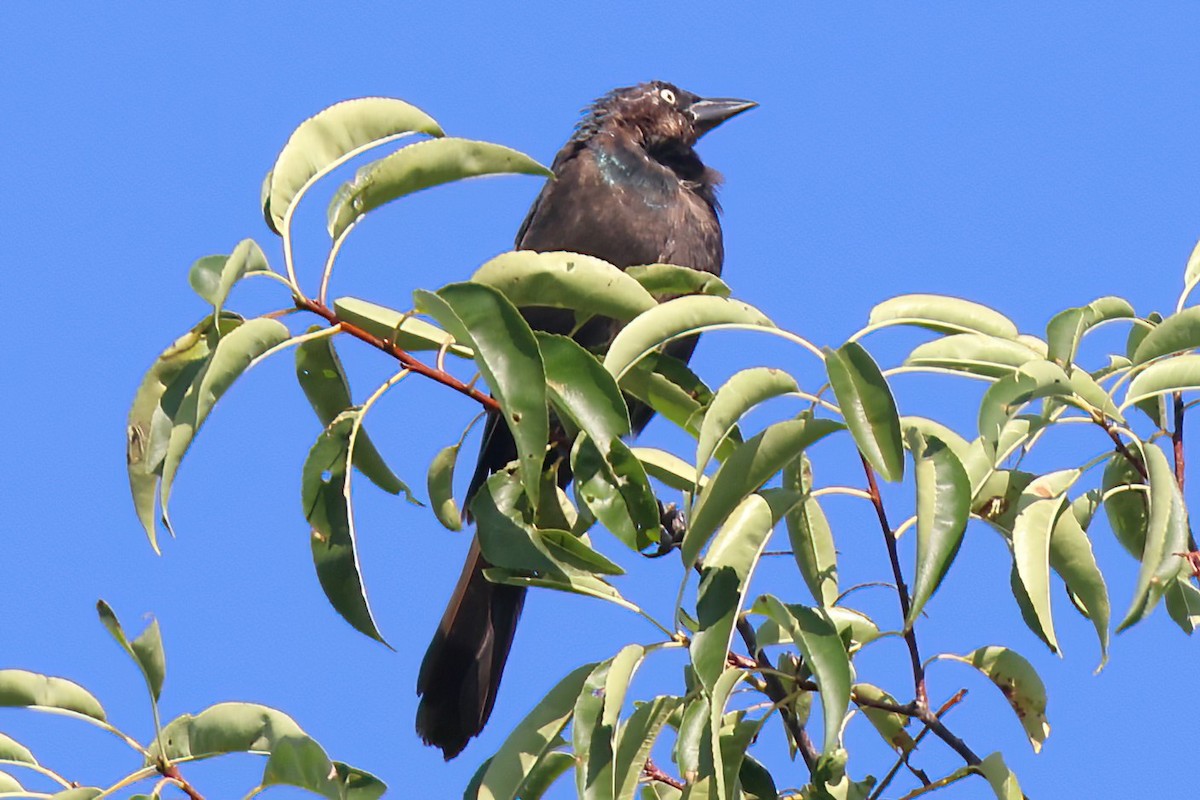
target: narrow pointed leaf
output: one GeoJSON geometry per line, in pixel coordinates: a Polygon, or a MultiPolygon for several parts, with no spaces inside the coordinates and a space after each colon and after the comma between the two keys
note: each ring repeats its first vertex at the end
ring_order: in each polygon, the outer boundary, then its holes
{"type": "Polygon", "coordinates": [[[379,97],[369,97],[345,101],[329,107],[304,122],[292,133],[277,159],[263,186],[263,210],[268,226],[276,233],[282,233],[282,223],[298,192],[314,177],[365,146],[397,135],[412,132],[442,137],[442,129],[433,119],[412,105],[396,99],[379,97]]]}
{"type": "Polygon", "coordinates": [[[737,446],[710,480],[704,492],[694,506],[682,546],[682,555],[685,565],[692,565],[714,531],[742,500],[791,462],[798,458],[807,447],[844,426],[833,421],[819,418],[787,420],[773,424],[756,436],[737,446]]]}
{"type": "Polygon", "coordinates": [[[615,755],[614,772],[616,790],[614,796],[618,800],[634,800],[650,751],[670,716],[678,707],[681,701],[678,697],[660,696],[649,702],[641,704],[621,727],[615,755]]]}
{"type": "Polygon", "coordinates": [[[938,658],[954,660],[973,666],[989,678],[1001,691],[1018,717],[1035,752],[1039,752],[1050,731],[1050,727],[1046,721],[1046,694],[1044,685],[1030,663],[1014,651],[999,646],[986,646],[961,656],[946,654],[938,658]]]}
{"type": "Polygon", "coordinates": [[[915,746],[915,742],[906,729],[910,718],[901,714],[862,704],[860,700],[898,704],[895,698],[878,687],[868,683],[856,683],[852,688],[852,694],[860,709],[876,730],[893,749],[902,754],[908,754],[915,746]]]}
{"type": "MultiPolygon", "coordinates": [[[[323,427],[329,425],[338,415],[353,406],[348,379],[331,337],[327,336],[299,343],[295,349],[295,369],[298,382],[323,427]]],[[[354,466],[378,487],[391,494],[409,493],[408,487],[389,468],[365,431],[360,429],[356,440],[354,466]]],[[[321,329],[317,326],[313,326],[308,332],[321,329]]]]}
{"type": "Polygon", "coordinates": [[[873,326],[886,323],[915,325],[943,333],[954,334],[966,332],[973,332],[1011,339],[1017,336],[1019,330],[1011,320],[989,307],[963,299],[948,296],[927,294],[908,294],[889,299],[877,305],[870,312],[869,323],[873,326]]]}
{"type": "Polygon", "coordinates": [[[931,435],[924,436],[910,428],[908,441],[913,457],[915,478],[917,527],[916,564],[911,605],[906,625],[911,626],[919,616],[925,604],[933,595],[942,582],[959,550],[970,514],[971,490],[969,478],[959,459],[945,443],[931,435]]]}
{"type": "Polygon", "coordinates": [[[710,739],[713,751],[713,776],[718,800],[733,798],[734,782],[749,740],[757,730],[758,722],[752,721],[739,725],[746,712],[724,713],[731,696],[739,684],[746,679],[748,673],[738,668],[730,668],[725,670],[717,680],[712,692],[712,701],[710,711],[710,739]]]}
{"type": "Polygon", "coordinates": [[[699,629],[690,644],[692,663],[698,678],[710,693],[723,670],[733,634],[737,616],[741,609],[750,580],[771,532],[774,521],[771,507],[761,495],[751,494],[737,506],[713,541],[703,563],[696,607],[699,629]]]}
{"type": "Polygon", "coordinates": [[[801,652],[819,687],[824,719],[824,737],[823,752],[833,753],[840,745],[841,724],[850,703],[851,677],[849,657],[835,625],[824,609],[785,605],[773,596],[764,595],[755,602],[753,611],[767,616],[789,632],[794,642],[801,652]]]}
{"type": "Polygon", "coordinates": [[[234,285],[248,274],[256,272],[269,272],[270,268],[265,255],[257,243],[251,239],[245,239],[238,244],[229,256],[219,255],[202,258],[195,262],[189,272],[188,281],[195,292],[204,300],[214,306],[214,313],[219,316],[223,306],[234,285]]]}
{"type": "Polygon", "coordinates": [[[1060,366],[1047,361],[1042,360],[1028,362],[1011,374],[999,380],[988,389],[980,403],[979,420],[979,430],[985,444],[994,452],[998,452],[1000,439],[1006,425],[1026,403],[1038,398],[1057,396],[1068,396],[1072,393],[1069,378],[1060,366]]]}
{"type": "Polygon", "coordinates": [[[1038,352],[1022,342],[983,334],[957,334],[922,344],[915,348],[904,362],[907,366],[945,369],[994,378],[999,378],[1009,374],[1022,365],[1043,358],[1038,352]]]}
{"type": "Polygon", "coordinates": [[[101,622],[117,642],[132,658],[142,673],[153,702],[159,701],[165,675],[165,654],[163,648],[160,629],[157,620],[152,620],[140,634],[132,642],[128,639],[114,612],[105,601],[101,600],[97,602],[97,609],[101,622]]]}
{"type": "Polygon", "coordinates": [[[352,297],[340,297],[332,304],[340,320],[358,327],[375,336],[393,343],[405,351],[436,351],[448,346],[448,353],[467,359],[474,358],[470,348],[454,341],[453,337],[446,331],[420,318],[380,305],[352,297]]]}
{"type": "Polygon", "coordinates": [[[385,644],[373,618],[365,593],[357,551],[357,543],[350,498],[349,465],[356,449],[355,434],[362,410],[350,409],[337,417],[320,435],[310,451],[303,467],[301,500],[305,516],[311,527],[310,543],[318,578],[329,602],[342,617],[360,632],[385,644]]]}
{"type": "Polygon", "coordinates": [[[549,691],[531,712],[518,724],[490,761],[481,777],[477,797],[481,800],[517,800],[527,775],[550,753],[553,744],[572,716],[574,705],[586,680],[596,666],[593,662],[575,669],[549,691]]]}
{"type": "MultiPolygon", "coordinates": [[[[703,417],[703,410],[713,398],[713,392],[683,362],[661,353],[652,353],[623,375],[619,382],[622,390],[643,403],[663,417],[695,437],[699,436],[699,422],[703,417]]],[[[741,440],[734,430],[726,440],[741,440]]],[[[718,453],[723,456],[727,454],[719,448],[718,453]]]]}
{"type": "MultiPolygon", "coordinates": [[[[629,450],[642,464],[648,476],[660,481],[673,489],[695,493],[697,488],[693,465],[670,453],[659,449],[644,447],[633,447],[629,450]]],[[[703,476],[699,487],[703,488],[707,482],[707,478],[703,476]]]]}
{"type": "Polygon", "coordinates": [[[1149,523],[1149,494],[1145,491],[1146,485],[1138,472],[1122,454],[1114,454],[1106,465],[1103,475],[1102,487],[1105,498],[1104,505],[1109,524],[1116,538],[1129,553],[1140,560],[1146,546],[1147,531],[1149,523]],[[1112,491],[1120,487],[1122,491],[1112,491]]]}
{"type": "Polygon", "coordinates": [[[293,735],[280,738],[272,743],[261,782],[262,786],[286,785],[299,787],[331,800],[340,800],[343,791],[332,763],[323,749],[316,741],[307,736],[293,735]]]}
{"type": "Polygon", "coordinates": [[[575,702],[571,727],[571,741],[576,771],[576,796],[585,800],[611,800],[614,792],[613,771],[613,756],[616,731],[614,726],[604,718],[607,699],[606,688],[613,659],[608,659],[595,667],[585,681],[575,702]]]}
{"type": "Polygon", "coordinates": [[[577,498],[609,531],[631,549],[640,551],[657,542],[660,524],[657,503],[650,488],[646,471],[620,439],[611,439],[604,448],[589,437],[581,434],[572,448],[570,461],[574,479],[574,487],[577,498]]]}
{"type": "Polygon", "coordinates": [[[461,513],[453,495],[453,480],[454,470],[461,444],[460,442],[448,446],[439,451],[430,464],[427,479],[427,486],[431,508],[439,522],[449,530],[458,531],[462,529],[461,513]]]}
{"type": "Polygon", "coordinates": [[[1138,345],[1132,357],[1134,365],[1139,365],[1159,357],[1200,347],[1200,307],[1194,306],[1167,317],[1158,325],[1148,332],[1138,345]]]}
{"type": "Polygon", "coordinates": [[[444,137],[413,143],[360,169],[353,180],[342,185],[335,194],[328,212],[328,232],[336,240],[367,213],[400,197],[428,188],[473,177],[500,174],[523,174],[552,177],[551,171],[528,156],[515,150],[492,143],[451,137],[444,137]]]}
{"type": "Polygon", "coordinates": [[[130,487],[135,509],[152,547],[157,551],[155,510],[162,467],[174,420],[185,392],[210,355],[218,339],[218,329],[227,333],[242,322],[236,315],[224,314],[215,326],[212,316],[207,317],[178,339],[160,355],[142,380],[129,413],[127,428],[127,464],[130,487]]]}
{"type": "Polygon", "coordinates": [[[1012,534],[1013,554],[1016,573],[1027,596],[1041,632],[1052,651],[1058,654],[1059,650],[1053,624],[1050,597],[1049,556],[1051,537],[1057,518],[1066,501],[1061,497],[1045,498],[1027,488],[1020,497],[1012,534]]]}
{"type": "Polygon", "coordinates": [[[801,493],[804,499],[789,511],[785,516],[789,538],[794,558],[802,577],[817,603],[822,606],[833,606],[839,594],[838,583],[837,555],[831,528],[818,500],[811,495],[812,487],[811,463],[806,455],[797,461],[793,461],[783,469],[783,489],[801,493]]]}
{"type": "Polygon", "coordinates": [[[691,295],[670,300],[658,305],[634,319],[617,334],[604,360],[604,367],[620,380],[640,359],[667,342],[687,334],[700,333],[706,330],[724,325],[744,325],[766,327],[774,327],[773,323],[758,310],[739,301],[708,295],[691,295]]]}
{"type": "MultiPolygon", "coordinates": [[[[1162,395],[1178,391],[1186,391],[1200,388],[1200,355],[1192,354],[1178,356],[1151,364],[1130,381],[1124,402],[1120,405],[1122,409],[1139,402],[1162,395]]],[[[1200,312],[1200,307],[1196,307],[1196,311],[1200,312]]]]}
{"type": "Polygon", "coordinates": [[[1124,618],[1117,628],[1118,633],[1145,618],[1155,607],[1168,587],[1185,569],[1186,561],[1177,554],[1188,551],[1188,534],[1187,513],[1171,466],[1166,456],[1158,446],[1147,446],[1144,450],[1150,477],[1149,518],[1140,568],[1132,602],[1124,618]]]}
{"type": "Polygon", "coordinates": [[[651,294],[659,299],[667,299],[677,296],[693,294],[704,294],[725,297],[730,297],[730,288],[719,277],[708,272],[671,264],[656,263],[647,265],[633,266],[625,270],[626,274],[638,282],[651,294]]]}
{"type": "MultiPolygon", "coordinates": [[[[545,372],[536,338],[519,311],[496,290],[480,284],[456,283],[444,287],[435,294],[419,291],[414,293],[418,306],[431,315],[460,341],[468,344],[475,351],[475,362],[500,405],[517,447],[519,471],[526,491],[533,505],[537,505],[549,431],[545,372]]],[[[424,144],[432,144],[447,140],[434,140],[424,144]]]]}
{"type": "Polygon", "coordinates": [[[778,369],[760,367],[743,370],[735,374],[717,390],[701,422],[696,459],[696,474],[700,476],[720,444],[745,414],[758,405],[772,398],[797,391],[799,387],[793,377],[778,369]]]}
{"type": "Polygon", "coordinates": [[[12,738],[0,732],[0,760],[10,761],[24,764],[37,765],[37,761],[32,752],[12,738]]]}
{"type": "Polygon", "coordinates": [[[25,793],[25,789],[18,780],[6,772],[0,771],[0,796],[32,796],[25,793]]]}
{"type": "Polygon", "coordinates": [[[1115,319],[1125,319],[1134,317],[1135,313],[1131,305],[1124,299],[1112,296],[1099,298],[1085,306],[1068,309],[1054,316],[1047,325],[1046,339],[1048,346],[1047,359],[1067,368],[1074,362],[1079,343],[1086,332],[1100,323],[1115,319]]]}
{"type": "Polygon", "coordinates": [[[470,280],[497,288],[516,307],[536,306],[569,309],[584,315],[597,315],[625,321],[656,306],[655,298],[637,281],[610,263],[591,256],[568,252],[512,251],[493,258],[478,269],[470,280]]]}
{"type": "Polygon", "coordinates": [[[92,800],[101,796],[104,792],[100,788],[94,787],[78,787],[58,792],[50,796],[50,800],[92,800]]]}
{"type": "Polygon", "coordinates": [[[1060,513],[1055,521],[1050,543],[1049,564],[1063,580],[1076,603],[1092,622],[1097,634],[1101,650],[1101,660],[1097,670],[1102,669],[1108,657],[1110,606],[1107,589],[1103,576],[1096,562],[1091,545],[1077,511],[1088,498],[1082,496],[1069,508],[1060,513]]]}
{"type": "Polygon", "coordinates": [[[838,404],[859,449],[870,464],[886,481],[897,482],[903,477],[904,457],[899,419],[894,399],[886,380],[870,355],[857,342],[849,342],[837,350],[825,349],[827,370],[838,404]]]}
{"type": "Polygon", "coordinates": [[[2,669],[0,673],[0,707],[41,707],[73,711],[100,721],[106,721],[106,715],[98,700],[81,686],[69,680],[16,669],[2,669]]]}
{"type": "Polygon", "coordinates": [[[180,463],[215,404],[239,377],[267,352],[286,341],[290,335],[287,327],[275,319],[258,318],[246,322],[221,337],[182,398],[178,412],[174,419],[163,462],[160,489],[160,499],[165,519],[169,498],[180,463]]]}

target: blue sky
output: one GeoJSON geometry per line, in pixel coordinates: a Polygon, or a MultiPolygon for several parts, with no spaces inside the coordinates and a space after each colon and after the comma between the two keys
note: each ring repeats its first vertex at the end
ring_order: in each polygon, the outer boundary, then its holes
{"type": "MultiPolygon", "coordinates": [[[[299,500],[299,466],[318,429],[283,357],[254,371],[220,405],[183,468],[172,509],[180,535],[154,557],[139,530],[127,494],[123,458],[124,414],[142,373],[159,351],[205,312],[185,280],[189,264],[252,235],[279,266],[278,245],[259,217],[259,183],[288,134],[303,118],[340,99],[382,93],[422,105],[453,134],[502,142],[549,163],[587,101],[615,86],[661,77],[701,94],[749,97],[762,105],[703,140],[701,156],[725,175],[726,276],[738,296],[816,342],[835,345],[863,324],[872,305],[894,294],[927,290],[988,302],[1036,334],[1054,311],[1116,293],[1144,313],[1174,305],[1185,260],[1200,233],[1200,78],[1194,49],[1200,9],[1189,3],[1120,4],[799,4],[745,11],[735,3],[612,3],[571,9],[564,4],[256,4],[57,5],[9,0],[0,6],[1,263],[4,268],[4,523],[0,664],[68,676],[93,689],[119,724],[145,737],[149,729],[138,678],[94,619],[95,599],[105,597],[132,628],[148,612],[160,618],[168,647],[167,716],[228,699],[259,701],[288,711],[336,757],[380,774],[402,796],[451,797],[545,688],[571,667],[653,633],[612,610],[555,595],[531,598],[489,732],[448,766],[412,734],[416,668],[456,576],[467,539],[444,532],[429,514],[362,487],[359,519],[367,585],[392,653],[351,630],[327,608],[314,578],[299,500]]],[[[972,526],[958,568],[927,610],[926,653],[1005,643],[1032,658],[1049,687],[1051,739],[1034,757],[998,693],[961,667],[934,667],[935,698],[971,688],[952,726],[981,753],[1002,748],[1031,796],[1156,796],[1192,778],[1195,647],[1161,614],[1115,640],[1111,664],[1097,677],[1094,634],[1055,592],[1065,660],[1050,655],[1021,624],[1008,589],[1008,557],[998,536],[972,526]]],[[[413,290],[461,279],[510,244],[538,182],[514,176],[429,192],[371,216],[346,245],[334,290],[403,307],[413,290]]],[[[455,439],[473,412],[468,402],[410,380],[371,414],[374,437],[395,468],[417,487],[433,452],[455,439]]],[[[0,726],[82,781],[114,779],[135,761],[109,742],[66,721],[4,712],[0,726]]],[[[769,362],[815,380],[811,361],[733,336],[704,342],[695,365],[715,382],[735,368],[769,362]]],[[[831,503],[847,576],[880,576],[878,532],[859,506],[831,503]]],[[[941,413],[968,433],[977,392],[902,391],[904,413],[941,413]]],[[[257,764],[236,760],[188,770],[211,798],[249,789],[257,764]]],[[[1100,524],[1093,539],[1119,614],[1133,585],[1134,568],[1100,524]]],[[[299,216],[301,259],[312,275],[323,255],[322,201],[299,216]]],[[[346,353],[360,397],[388,373],[374,353],[346,353]]],[[[235,293],[233,308],[262,312],[283,300],[264,283],[235,293]]],[[[869,339],[881,361],[896,362],[915,338],[869,339]]],[[[634,597],[663,574],[639,564],[624,585],[634,597]]],[[[851,771],[882,770],[865,740],[851,771]]],[[[948,797],[988,797],[981,782],[948,789],[948,797]]],[[[668,448],[682,443],[662,424],[645,438],[668,448]]],[[[777,760],[784,783],[801,772],[777,760]]],[[[927,763],[949,767],[954,761],[932,752],[927,763]]]]}

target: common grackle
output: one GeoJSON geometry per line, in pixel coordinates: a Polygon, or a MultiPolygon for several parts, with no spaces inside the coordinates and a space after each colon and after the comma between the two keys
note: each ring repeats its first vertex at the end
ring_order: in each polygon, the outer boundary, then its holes
{"type": "MultiPolygon", "coordinates": [[[[657,81],[611,91],[592,105],[551,165],[556,178],[545,185],[516,236],[516,248],[543,252],[570,251],[595,256],[624,269],[636,265],[668,262],[720,275],[723,261],[723,244],[715,193],[721,176],[704,165],[693,148],[700,137],[724,121],[757,105],[739,99],[705,99],[667,83],[657,81]]],[[[525,596],[525,588],[491,583],[482,574],[487,565],[474,539],[463,572],[421,666],[416,690],[422,696],[415,727],[425,743],[441,748],[446,759],[452,759],[482,730],[490,715],[525,596]]],[[[469,500],[490,474],[505,467],[517,456],[510,432],[497,414],[488,417],[477,467],[467,494],[469,500]]],[[[572,312],[545,308],[522,309],[533,329],[568,334],[575,327],[572,312]]],[[[612,320],[592,319],[573,334],[584,347],[602,350],[616,333],[612,320]]],[[[666,352],[687,361],[697,342],[692,338],[674,342],[666,352]]],[[[630,408],[634,434],[646,425],[653,413],[645,405],[630,408]]],[[[563,466],[558,477],[562,486],[570,482],[570,470],[563,466]]]]}

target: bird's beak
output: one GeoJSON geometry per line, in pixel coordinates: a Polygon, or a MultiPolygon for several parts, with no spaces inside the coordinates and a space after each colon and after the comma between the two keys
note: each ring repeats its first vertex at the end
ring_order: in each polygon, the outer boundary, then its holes
{"type": "Polygon", "coordinates": [[[756,107],[758,103],[747,100],[732,98],[703,98],[694,102],[687,109],[693,120],[697,136],[701,136],[715,128],[725,121],[741,113],[756,107]]]}

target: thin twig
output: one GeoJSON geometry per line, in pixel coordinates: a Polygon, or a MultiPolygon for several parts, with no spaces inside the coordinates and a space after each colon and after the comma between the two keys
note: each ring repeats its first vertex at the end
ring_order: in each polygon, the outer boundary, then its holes
{"type": "Polygon", "coordinates": [[[1173,396],[1174,406],[1174,428],[1172,432],[1172,437],[1174,456],[1174,466],[1176,479],[1181,495],[1184,491],[1185,474],[1184,429],[1185,411],[1182,392],[1175,392],[1173,396]]]}
{"type": "Polygon", "coordinates": [[[819,756],[815,747],[804,728],[788,711],[785,707],[789,694],[762,648],[758,647],[754,629],[744,617],[738,617],[737,628],[749,651],[754,654],[756,667],[762,671],[764,692],[778,708],[780,716],[797,747],[810,773],[814,770],[819,756]]]}
{"type": "Polygon", "coordinates": [[[191,800],[204,800],[204,797],[182,776],[175,764],[165,763],[159,767],[159,771],[164,777],[169,779],[177,785],[187,796],[191,800]]]}
{"type": "MultiPolygon", "coordinates": [[[[886,788],[894,778],[902,766],[906,766],[910,755],[930,731],[929,727],[923,727],[913,740],[913,747],[907,753],[902,753],[898,759],[889,771],[875,788],[867,800],[878,800],[886,788]]],[[[967,694],[966,688],[960,690],[942,705],[935,714],[939,718],[945,716],[948,712],[964,699],[967,694]]]]}
{"type": "Polygon", "coordinates": [[[1129,450],[1107,417],[1101,414],[1093,417],[1094,421],[1105,431],[1113,442],[1116,450],[1134,467],[1143,479],[1148,481],[1149,477],[1146,465],[1129,450]]]}
{"type": "Polygon", "coordinates": [[[677,779],[659,769],[651,759],[647,759],[642,770],[644,777],[648,780],[660,782],[679,790],[683,790],[687,787],[684,782],[677,779]]]}
{"type": "Polygon", "coordinates": [[[392,342],[377,336],[353,324],[340,319],[334,310],[317,301],[306,298],[296,297],[296,306],[320,316],[332,324],[339,325],[343,331],[392,356],[405,368],[449,387],[471,398],[489,410],[500,411],[500,406],[495,399],[444,371],[429,366],[392,342]]]}

